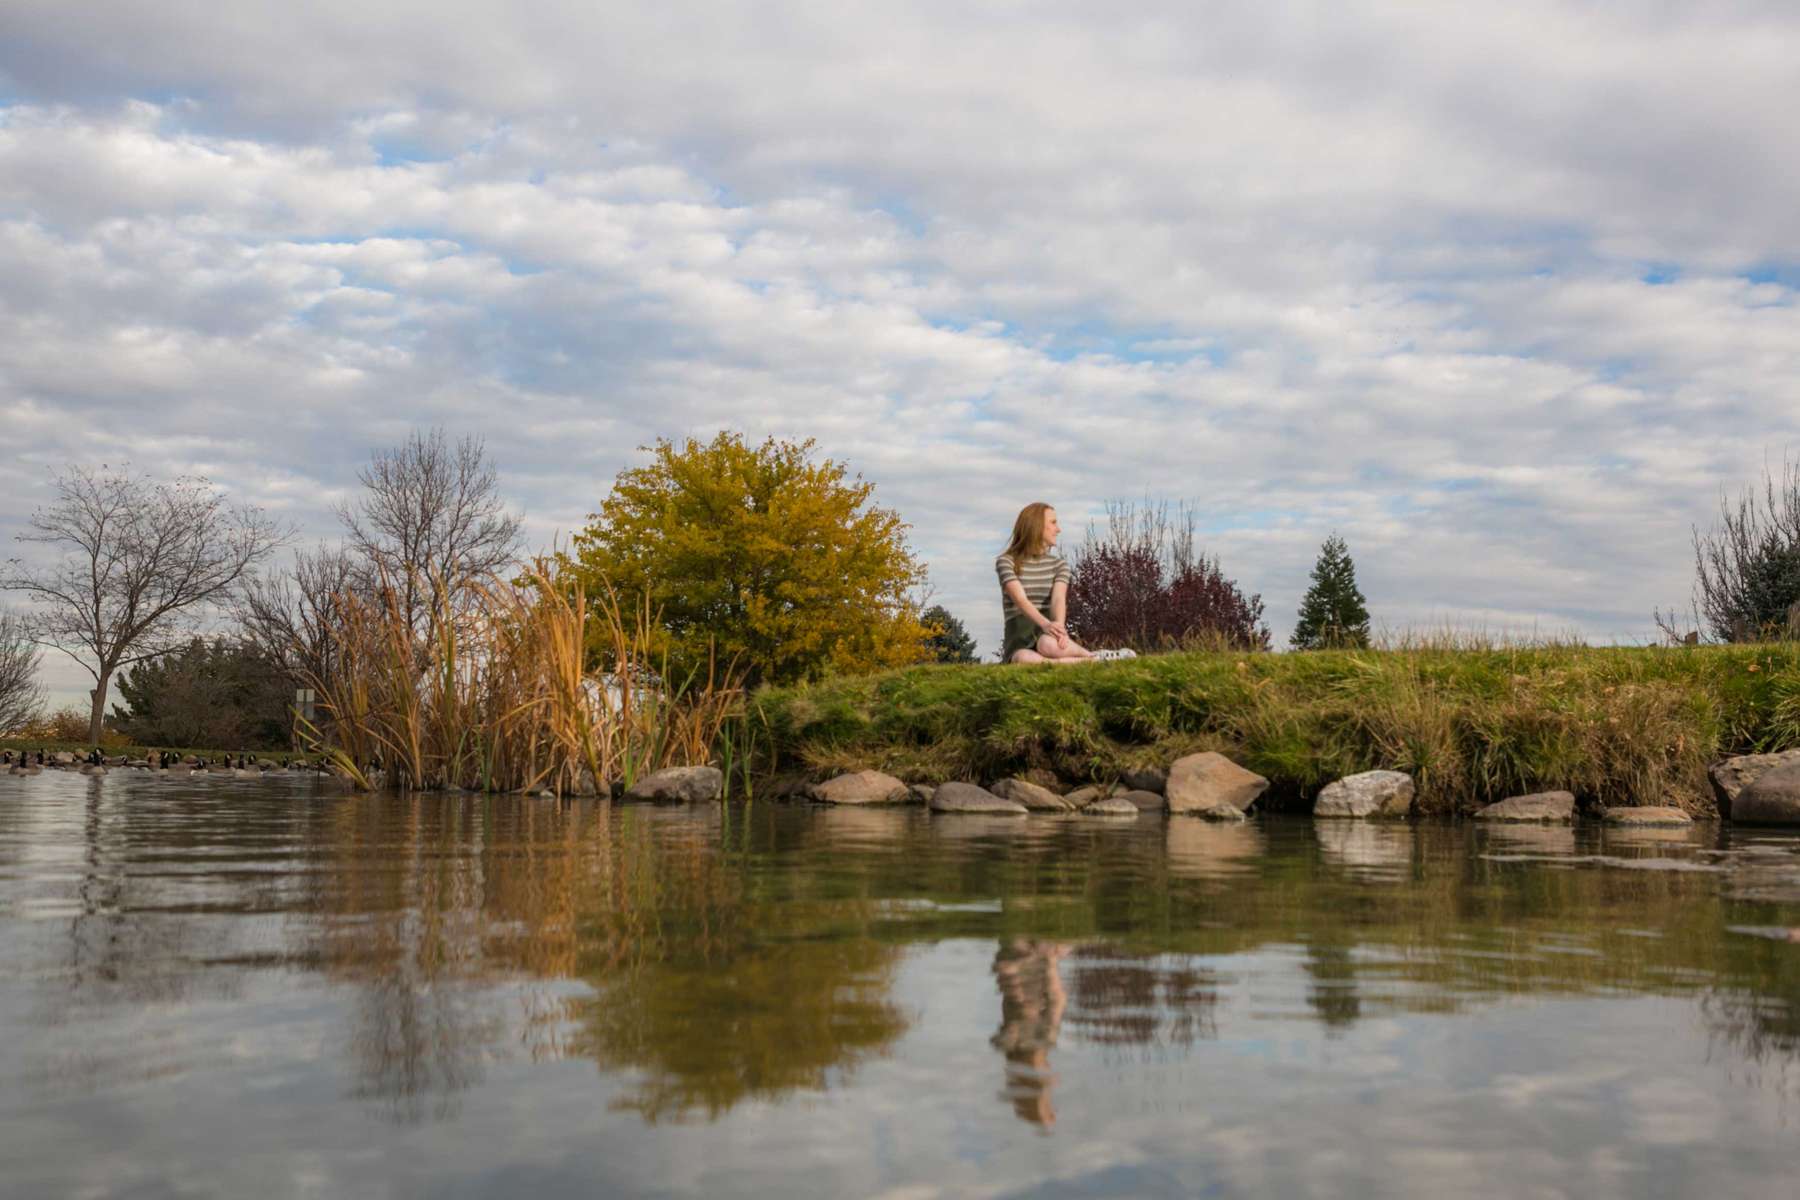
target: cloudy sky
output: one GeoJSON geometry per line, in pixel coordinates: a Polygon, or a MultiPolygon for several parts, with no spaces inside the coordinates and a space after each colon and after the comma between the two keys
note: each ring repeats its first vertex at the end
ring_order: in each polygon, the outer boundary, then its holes
{"type": "MultiPolygon", "coordinates": [[[[1790,126],[1800,98],[1800,11],[1784,1],[1424,5],[1404,2],[687,4],[314,0],[305,4],[0,0],[0,535],[9,544],[61,463],[124,460],[153,473],[197,471],[320,537],[367,454],[424,425],[483,436],[537,543],[577,527],[650,438],[717,432],[813,438],[905,516],[941,599],[992,652],[1000,627],[992,560],[1021,504],[1049,499],[1073,535],[1110,500],[1156,497],[1195,505],[1204,541],[1286,635],[1320,540],[1344,533],[1378,622],[1648,639],[1652,609],[1687,599],[1690,526],[1800,442],[1800,163],[1790,126]]],[[[81,677],[47,662],[67,693],[81,677]]]]}

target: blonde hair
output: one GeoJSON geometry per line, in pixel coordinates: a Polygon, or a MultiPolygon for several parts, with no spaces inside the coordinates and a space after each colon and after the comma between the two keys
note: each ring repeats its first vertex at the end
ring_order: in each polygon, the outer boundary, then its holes
{"type": "Polygon", "coordinates": [[[1014,571],[1018,570],[1023,560],[1035,557],[1045,552],[1047,545],[1045,533],[1046,515],[1054,507],[1046,502],[1033,502],[1022,509],[1016,518],[1010,542],[1002,554],[1011,561],[1014,571]]]}

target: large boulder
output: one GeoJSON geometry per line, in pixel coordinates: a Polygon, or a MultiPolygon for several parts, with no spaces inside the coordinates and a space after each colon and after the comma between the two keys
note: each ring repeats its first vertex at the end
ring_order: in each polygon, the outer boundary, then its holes
{"type": "Polygon", "coordinates": [[[1032,811],[1073,811],[1078,805],[1040,785],[1022,778],[1013,777],[998,781],[989,790],[995,795],[1018,803],[1032,811]]]}
{"type": "Polygon", "coordinates": [[[1738,793],[1731,806],[1730,819],[1736,823],[1771,825],[1800,825],[1800,760],[1764,772],[1738,793]]]}
{"type": "Polygon", "coordinates": [[[962,782],[948,782],[937,785],[930,802],[931,811],[939,813],[971,813],[995,816],[1025,816],[1028,810],[1018,802],[1000,797],[978,786],[962,782]]]}
{"type": "Polygon", "coordinates": [[[1269,787],[1269,781],[1241,767],[1214,751],[1185,756],[1171,765],[1165,789],[1168,810],[1175,814],[1199,813],[1227,803],[1242,813],[1247,811],[1269,787]]]}
{"type": "Polygon", "coordinates": [[[911,798],[907,785],[893,776],[874,770],[864,770],[836,775],[833,779],[811,786],[808,794],[812,800],[823,803],[848,805],[906,803],[911,798]]]}
{"type": "Polygon", "coordinates": [[[1563,791],[1551,791],[1510,797],[1484,807],[1473,815],[1476,820],[1494,822],[1568,822],[1574,819],[1575,799],[1571,792],[1563,791]]]}
{"type": "Polygon", "coordinates": [[[1665,806],[1614,807],[1606,810],[1604,819],[1606,824],[1614,826],[1641,827],[1667,827],[1693,825],[1693,819],[1679,808],[1665,806]]]}
{"type": "Polygon", "coordinates": [[[1141,811],[1138,806],[1120,796],[1094,800],[1080,809],[1081,814],[1089,816],[1135,818],[1139,816],[1141,811]]]}
{"type": "Polygon", "coordinates": [[[669,767],[642,777],[623,792],[623,800],[658,803],[703,803],[717,800],[723,791],[723,776],[719,769],[711,766],[669,767]]]}
{"type": "Polygon", "coordinates": [[[1743,790],[1771,771],[1800,764],[1800,748],[1776,753],[1744,755],[1728,758],[1710,767],[1708,772],[1720,816],[1727,819],[1738,820],[1735,810],[1736,800],[1743,790]]]}
{"type": "Polygon", "coordinates": [[[1385,770],[1374,770],[1348,776],[1329,784],[1319,793],[1314,806],[1314,817],[1405,817],[1411,813],[1415,791],[1413,779],[1405,773],[1385,770]]]}
{"type": "Polygon", "coordinates": [[[75,756],[72,752],[64,751],[57,751],[52,754],[50,760],[53,765],[60,766],[68,766],[73,765],[76,761],[75,756]]]}

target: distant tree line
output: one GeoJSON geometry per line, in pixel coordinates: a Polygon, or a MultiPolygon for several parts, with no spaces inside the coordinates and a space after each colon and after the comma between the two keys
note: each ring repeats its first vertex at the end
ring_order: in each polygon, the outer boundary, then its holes
{"type": "MultiPolygon", "coordinates": [[[[292,737],[295,690],[336,679],[354,613],[378,612],[406,629],[418,672],[457,638],[477,590],[521,583],[521,518],[506,507],[482,442],[429,430],[372,455],[355,494],[337,509],[342,540],[300,549],[283,570],[266,569],[292,532],[254,508],[233,504],[202,478],[158,481],[125,469],[70,467],[55,475],[53,500],[33,514],[21,539],[51,551],[43,562],[5,564],[0,583],[33,603],[30,612],[0,614],[0,730],[73,727],[71,713],[46,717],[36,677],[43,648],[75,656],[94,678],[85,736],[98,742],[108,689],[118,687],[114,731],[142,743],[276,748],[292,737]],[[223,613],[234,619],[227,635],[202,637],[202,623],[223,613]]],[[[925,662],[974,663],[978,647],[962,623],[942,605],[923,606],[925,568],[910,549],[900,515],[873,502],[873,486],[804,443],[769,439],[757,445],[727,431],[710,440],[658,441],[647,464],[623,471],[562,560],[566,584],[650,635],[668,672],[722,672],[745,686],[925,662]]],[[[1196,512],[1150,502],[1112,504],[1071,556],[1068,628],[1085,643],[1154,652],[1185,648],[1267,650],[1271,642],[1261,595],[1245,592],[1198,543],[1196,512]]],[[[1694,531],[1693,632],[1657,612],[1671,639],[1734,642],[1800,637],[1800,463],[1787,462],[1734,499],[1722,499],[1716,527],[1694,531]]],[[[1322,544],[1289,643],[1296,650],[1368,647],[1371,619],[1347,542],[1334,532],[1322,544]]],[[[610,649],[600,640],[585,648],[586,661],[603,669],[610,649]]]]}

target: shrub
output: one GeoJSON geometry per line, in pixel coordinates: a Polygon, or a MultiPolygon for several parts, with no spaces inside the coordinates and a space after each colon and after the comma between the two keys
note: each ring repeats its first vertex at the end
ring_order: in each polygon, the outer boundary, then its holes
{"type": "Polygon", "coordinates": [[[1270,640],[1260,595],[1245,596],[1223,572],[1218,560],[1196,551],[1193,512],[1184,508],[1172,522],[1166,505],[1110,504],[1105,532],[1090,527],[1086,541],[1073,555],[1067,614],[1069,630],[1077,639],[1094,646],[1128,646],[1142,652],[1203,643],[1215,648],[1267,649],[1270,640]]]}
{"type": "MultiPolygon", "coordinates": [[[[96,744],[88,738],[90,730],[90,714],[84,707],[69,705],[53,712],[39,716],[7,734],[8,741],[20,744],[38,742],[89,745],[96,744]]],[[[129,745],[129,739],[110,727],[103,727],[97,744],[103,747],[129,745]]]]}
{"type": "Polygon", "coordinates": [[[229,746],[250,749],[285,749],[292,741],[292,703],[296,682],[273,661],[251,644],[195,638],[185,647],[136,664],[119,679],[118,692],[124,704],[113,706],[112,725],[136,744],[174,746],[229,746]]]}
{"type": "Polygon", "coordinates": [[[1753,486],[1741,494],[1734,505],[1721,498],[1719,526],[1703,535],[1696,527],[1693,536],[1696,570],[1694,601],[1695,614],[1709,626],[1714,638],[1728,643],[1800,639],[1800,463],[1785,462],[1779,480],[1766,469],[1760,491],[1753,486]]]}

